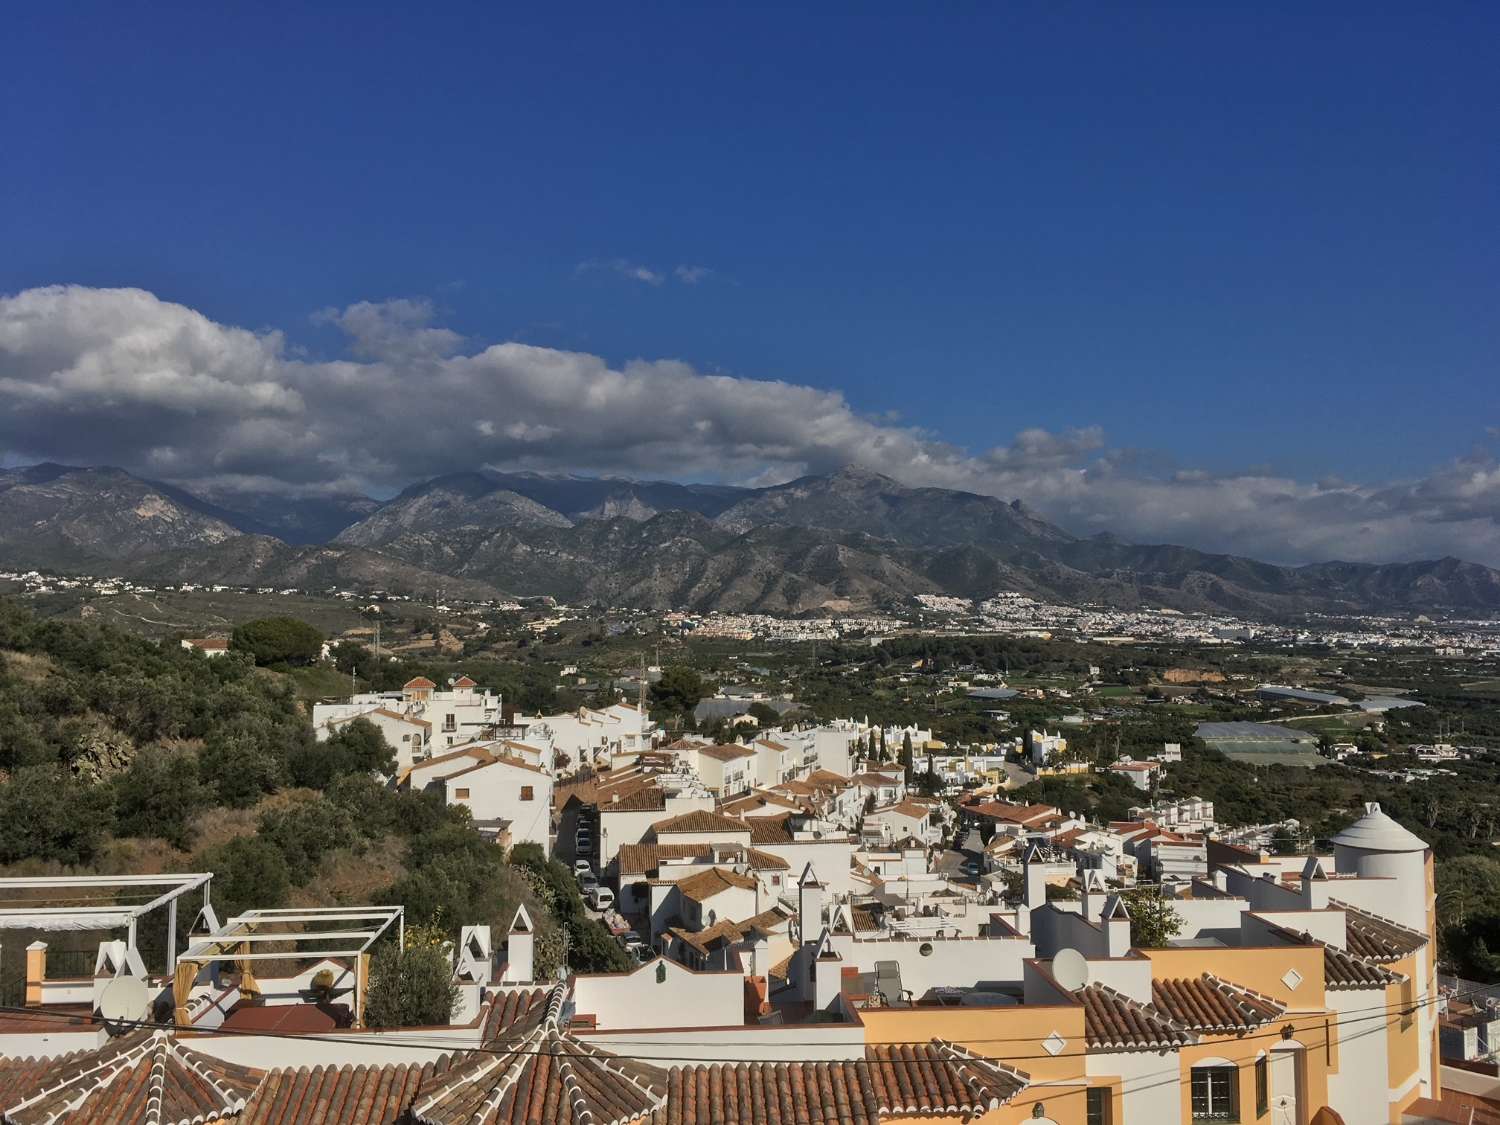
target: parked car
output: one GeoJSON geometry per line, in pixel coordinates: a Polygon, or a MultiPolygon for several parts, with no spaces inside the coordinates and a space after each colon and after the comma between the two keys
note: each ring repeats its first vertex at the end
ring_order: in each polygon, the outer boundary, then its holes
{"type": "Polygon", "coordinates": [[[581,878],[593,875],[592,867],[590,863],[587,859],[577,859],[574,863],[573,868],[575,877],[581,878]]]}
{"type": "Polygon", "coordinates": [[[582,893],[586,900],[600,884],[597,879],[593,874],[589,874],[584,876],[579,880],[582,893]]]}
{"type": "Polygon", "coordinates": [[[596,883],[588,894],[588,904],[597,911],[603,911],[611,908],[615,901],[613,893],[609,888],[596,883]]]}

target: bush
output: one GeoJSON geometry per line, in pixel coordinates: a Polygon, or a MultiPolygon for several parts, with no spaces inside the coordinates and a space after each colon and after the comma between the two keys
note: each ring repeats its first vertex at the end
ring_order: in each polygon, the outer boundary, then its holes
{"type": "Polygon", "coordinates": [[[396,768],[394,752],[378,728],[366,718],[356,718],[331,735],[326,741],[312,743],[296,750],[289,757],[289,768],[294,785],[325,790],[334,779],[345,775],[378,773],[387,776],[394,775],[396,768]]]}
{"type": "Polygon", "coordinates": [[[448,959],[440,948],[430,945],[411,945],[403,951],[388,944],[375,955],[371,966],[369,986],[365,1004],[365,1023],[372,1027],[415,1027],[447,1024],[457,1009],[459,994],[448,959]]]}
{"type": "Polygon", "coordinates": [[[90,863],[94,859],[109,828],[113,811],[108,790],[79,784],[58,766],[37,766],[20,769],[7,784],[0,785],[0,863],[12,863],[23,859],[40,858],[71,865],[90,863]]]}
{"type": "Polygon", "coordinates": [[[169,751],[157,746],[150,746],[138,751],[129,768],[112,781],[116,813],[116,833],[123,835],[160,837],[183,851],[192,845],[192,819],[210,804],[212,790],[200,781],[198,764],[192,753],[169,751]]]}
{"type": "Polygon", "coordinates": [[[287,862],[280,849],[270,842],[256,837],[245,836],[235,838],[202,853],[195,859],[196,870],[213,872],[213,900],[220,918],[224,919],[252,908],[275,908],[284,905],[288,897],[291,883],[287,862]]]}
{"type": "Polygon", "coordinates": [[[286,861],[290,877],[298,885],[306,884],[313,876],[325,855],[341,847],[363,847],[364,839],[357,832],[352,818],[346,810],[321,797],[305,797],[264,813],[259,820],[259,837],[279,848],[286,861]]]}

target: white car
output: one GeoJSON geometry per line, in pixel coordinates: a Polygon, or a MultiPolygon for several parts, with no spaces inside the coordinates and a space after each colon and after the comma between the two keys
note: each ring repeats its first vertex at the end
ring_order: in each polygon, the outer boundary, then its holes
{"type": "Polygon", "coordinates": [[[585,859],[576,859],[574,865],[574,876],[580,879],[586,876],[593,876],[592,867],[589,861],[585,859]]]}
{"type": "Polygon", "coordinates": [[[613,907],[615,900],[613,893],[609,888],[596,883],[588,893],[588,903],[594,910],[602,912],[613,907]]]}

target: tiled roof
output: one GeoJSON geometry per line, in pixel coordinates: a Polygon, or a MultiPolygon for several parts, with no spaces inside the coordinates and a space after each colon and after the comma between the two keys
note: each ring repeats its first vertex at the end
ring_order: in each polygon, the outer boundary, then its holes
{"type": "Polygon", "coordinates": [[[669,930],[672,934],[701,953],[708,954],[717,941],[739,941],[754,930],[767,934],[788,922],[791,915],[783,908],[777,907],[742,921],[724,920],[702,931],[692,932],[674,927],[669,930]]]}
{"type": "Polygon", "coordinates": [[[743,833],[750,830],[748,825],[743,821],[705,810],[694,810],[653,824],[652,828],[656,834],[721,832],[732,833],[743,833]]]}
{"type": "Polygon", "coordinates": [[[1103,984],[1093,983],[1075,993],[1084,1006],[1086,1043],[1088,1047],[1103,1050],[1166,1049],[1192,1042],[1191,1035],[1148,1005],[1142,1004],[1103,984]]]}
{"type": "Polygon", "coordinates": [[[649,875],[659,870],[663,861],[678,859],[695,859],[748,865],[753,870],[788,870],[790,866],[785,859],[754,848],[704,842],[681,844],[631,844],[622,846],[617,856],[620,877],[649,875]]]}
{"type": "Polygon", "coordinates": [[[1268,997],[1222,980],[1209,973],[1196,978],[1173,978],[1153,981],[1153,1008],[1179,1026],[1198,1032],[1238,1032],[1254,1029],[1282,1015],[1286,1009],[1285,1005],[1268,997]]]}
{"type": "Polygon", "coordinates": [[[547,993],[545,988],[509,989],[498,992],[487,1003],[484,1018],[483,1041],[487,1042],[507,1034],[515,1027],[528,1019],[540,1018],[539,1008],[546,1003],[547,993]]]}
{"type": "Polygon", "coordinates": [[[670,1073],[664,1125],[823,1125],[876,1125],[889,1115],[977,1116],[1006,1103],[1027,1086],[1028,1077],[1020,1071],[982,1059],[951,1043],[933,1039],[932,1044],[868,1047],[865,1059],[810,1063],[746,1063],[674,1068],[670,1073]]]}
{"type": "Polygon", "coordinates": [[[427,677],[417,676],[406,682],[403,686],[404,689],[434,689],[437,685],[427,677]]]}
{"type": "Polygon", "coordinates": [[[966,806],[961,810],[980,816],[1008,823],[1023,825],[1042,820],[1057,818],[1061,815],[1058,809],[1048,805],[1040,804],[1017,805],[992,801],[986,803],[966,806]]]}
{"type": "Polygon", "coordinates": [[[539,774],[547,775],[547,771],[536,765],[521,758],[504,753],[490,751],[473,765],[447,775],[443,780],[448,781],[496,765],[508,766],[539,774]]]}
{"type": "Polygon", "coordinates": [[[739,815],[745,810],[760,809],[771,806],[790,811],[801,811],[803,804],[782,794],[766,790],[756,789],[743,796],[723,802],[720,810],[728,814],[739,815]]]}
{"type": "Polygon", "coordinates": [[[73,1055],[63,1060],[41,1080],[44,1088],[23,1101],[0,1106],[0,1115],[10,1125],[47,1125],[64,1120],[75,1125],[115,1125],[126,1122],[148,1125],[184,1125],[239,1114],[260,1079],[260,1073],[183,1048],[172,1033],[164,1030],[141,1030],[121,1037],[98,1051],[73,1055]]]}
{"type": "Polygon", "coordinates": [[[596,805],[601,813],[614,812],[655,811],[665,810],[666,798],[665,792],[655,785],[649,785],[619,795],[617,800],[613,795],[601,795],[596,805]]]}
{"type": "Polygon", "coordinates": [[[780,844],[794,842],[787,817],[751,817],[746,822],[750,829],[751,844],[780,844]]]}
{"type": "Polygon", "coordinates": [[[731,889],[754,890],[757,884],[755,879],[718,867],[712,867],[707,870],[680,880],[675,884],[680,894],[697,902],[702,902],[718,894],[731,889]]]}
{"type": "Polygon", "coordinates": [[[1372,961],[1319,941],[1306,931],[1299,932],[1278,926],[1272,930],[1292,942],[1304,945],[1319,945],[1323,948],[1325,969],[1325,987],[1329,990],[1348,990],[1374,988],[1404,981],[1405,976],[1390,971],[1372,961]]]}
{"type": "Polygon", "coordinates": [[[445,1056],[433,1063],[341,1066],[275,1070],[268,1074],[250,1098],[242,1117],[234,1119],[233,1125],[395,1125],[405,1121],[413,1099],[421,1085],[447,1070],[450,1060],[445,1056]]]}
{"type": "Polygon", "coordinates": [[[871,815],[879,815],[887,813],[896,813],[910,818],[921,819],[927,817],[932,810],[930,806],[909,798],[898,803],[875,810],[871,815]]]}
{"type": "Polygon", "coordinates": [[[1331,899],[1329,904],[1345,911],[1347,950],[1357,956],[1375,962],[1389,962],[1399,960],[1421,948],[1427,943],[1426,935],[1395,922],[1331,899]]]}
{"type": "Polygon", "coordinates": [[[21,1102],[34,1095],[41,1089],[48,1074],[73,1063],[92,1052],[79,1051],[60,1056],[45,1058],[14,1058],[0,1057],[0,1114],[7,1107],[21,1102]]]}
{"type": "Polygon", "coordinates": [[[755,756],[756,752],[752,747],[736,744],[718,744],[702,747],[698,750],[698,754],[723,762],[727,762],[755,756]]]}
{"type": "Polygon", "coordinates": [[[567,986],[553,986],[539,1019],[523,1021],[514,1034],[452,1066],[420,1087],[410,1115],[423,1125],[573,1125],[576,1121],[595,1125],[625,1125],[661,1110],[667,1094],[667,1073],[657,1068],[616,1056],[584,1043],[567,1033],[563,1013],[567,986]]]}

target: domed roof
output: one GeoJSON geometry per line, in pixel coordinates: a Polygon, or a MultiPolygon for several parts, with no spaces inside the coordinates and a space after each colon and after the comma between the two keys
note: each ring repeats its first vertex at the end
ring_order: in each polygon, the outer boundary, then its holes
{"type": "Polygon", "coordinates": [[[1366,803],[1366,814],[1332,838],[1333,845],[1381,852],[1414,852],[1425,851],[1428,846],[1424,841],[1381,810],[1378,803],[1366,803]]]}

